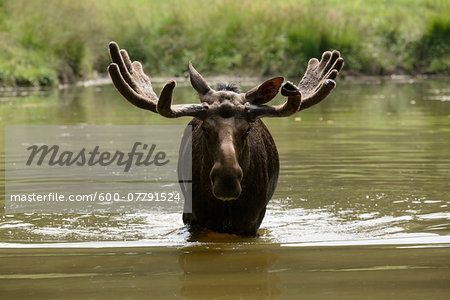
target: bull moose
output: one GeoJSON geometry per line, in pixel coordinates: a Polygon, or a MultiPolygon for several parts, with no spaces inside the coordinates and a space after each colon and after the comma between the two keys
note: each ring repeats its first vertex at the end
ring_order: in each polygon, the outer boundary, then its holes
{"type": "Polygon", "coordinates": [[[214,90],[189,62],[190,79],[192,86],[198,93],[201,103],[195,104],[172,105],[172,94],[176,84],[175,80],[169,80],[163,88],[158,99],[153,89],[150,78],[143,72],[142,65],[137,61],[131,62],[126,50],[120,49],[116,42],[110,42],[109,47],[112,62],[107,69],[116,88],[128,101],[139,108],[149,110],[168,118],[187,116],[194,117],[189,123],[192,127],[192,140],[186,132],[181,141],[178,175],[182,191],[185,196],[192,195],[192,212],[183,212],[183,222],[192,227],[206,228],[214,231],[249,236],[255,236],[264,217],[267,205],[276,188],[279,172],[279,159],[277,149],[273,139],[267,128],[260,119],[264,117],[286,117],[316,104],[325,99],[336,85],[334,80],[342,69],[344,61],[337,50],[324,52],[320,61],[315,58],[309,60],[306,72],[297,87],[290,82],[283,83],[283,77],[272,78],[245,93],[235,84],[219,83],[214,90]],[[276,106],[264,105],[276,96],[281,87],[281,94],[287,98],[286,103],[276,106]],[[192,184],[186,181],[188,171],[182,166],[188,155],[192,155],[192,184]]]}

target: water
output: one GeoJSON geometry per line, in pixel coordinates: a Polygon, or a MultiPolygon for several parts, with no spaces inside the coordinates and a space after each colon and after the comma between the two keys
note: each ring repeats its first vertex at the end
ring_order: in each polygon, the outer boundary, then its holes
{"type": "MultiPolygon", "coordinates": [[[[260,230],[260,238],[242,238],[205,232],[197,241],[191,241],[181,221],[181,212],[175,210],[164,213],[132,214],[8,214],[0,208],[0,295],[10,298],[32,296],[41,298],[56,297],[94,297],[158,296],[193,298],[228,297],[261,298],[287,298],[299,295],[309,298],[339,299],[344,298],[447,298],[450,287],[450,209],[450,100],[449,79],[400,79],[393,80],[340,81],[336,90],[323,103],[289,118],[265,120],[276,142],[280,154],[281,168],[279,183],[260,230]]],[[[91,87],[56,91],[32,92],[6,92],[0,99],[0,121],[2,125],[23,124],[94,124],[98,125],[187,124],[188,119],[166,119],[130,106],[111,86],[91,87]]],[[[178,103],[188,103],[197,101],[192,89],[181,85],[176,88],[175,98],[178,103]]],[[[4,147],[4,133],[0,137],[0,146],[4,147]]],[[[4,170],[4,155],[2,151],[1,162],[4,170]]],[[[3,188],[0,205],[4,202],[3,188]]]]}

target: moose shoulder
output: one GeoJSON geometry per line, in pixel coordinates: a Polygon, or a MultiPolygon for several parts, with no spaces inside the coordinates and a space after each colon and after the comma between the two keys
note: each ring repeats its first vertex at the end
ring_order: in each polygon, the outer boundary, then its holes
{"type": "Polygon", "coordinates": [[[159,99],[153,91],[150,79],[143,71],[140,62],[131,62],[126,51],[120,49],[114,41],[109,45],[112,62],[108,69],[114,84],[120,93],[130,102],[140,108],[149,110],[169,118],[188,116],[195,117],[189,124],[192,128],[191,145],[185,134],[181,143],[178,173],[182,190],[185,195],[192,195],[192,212],[183,213],[183,220],[185,224],[207,228],[215,231],[252,236],[256,235],[265,214],[266,207],[275,190],[278,178],[279,168],[278,152],[272,137],[267,128],[260,119],[264,117],[286,117],[318,103],[326,97],[336,85],[334,80],[343,66],[343,61],[338,51],[324,52],[320,61],[314,58],[309,61],[307,71],[297,87],[290,82],[283,83],[283,77],[277,77],[269,80],[243,94],[236,84],[220,84],[213,90],[189,62],[189,67],[191,84],[198,94],[201,104],[172,105],[172,93],[176,83],[172,80],[168,81],[162,90],[159,99]],[[182,162],[192,155],[192,184],[186,184],[184,180],[188,173],[182,162]],[[286,102],[278,106],[265,105],[276,96],[281,87],[281,95],[288,97],[286,102]]]}

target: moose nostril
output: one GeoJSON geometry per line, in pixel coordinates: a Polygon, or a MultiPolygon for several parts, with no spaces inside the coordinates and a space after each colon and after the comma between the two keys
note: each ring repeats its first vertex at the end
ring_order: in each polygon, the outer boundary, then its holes
{"type": "Polygon", "coordinates": [[[217,172],[217,168],[213,167],[211,171],[209,176],[212,183],[214,183],[217,172]]]}
{"type": "Polygon", "coordinates": [[[238,180],[241,181],[243,177],[243,172],[241,168],[239,166],[236,171],[238,180]]]}

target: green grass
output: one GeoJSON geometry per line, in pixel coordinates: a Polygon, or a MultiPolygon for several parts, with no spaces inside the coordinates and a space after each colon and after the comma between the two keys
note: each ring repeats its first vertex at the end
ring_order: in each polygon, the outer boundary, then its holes
{"type": "Polygon", "coordinates": [[[99,72],[104,72],[109,62],[107,47],[109,40],[114,40],[127,49],[133,59],[142,61],[147,72],[154,76],[161,75],[185,75],[187,71],[187,61],[192,60],[200,71],[211,74],[244,75],[271,75],[298,76],[304,69],[309,58],[319,56],[324,50],[339,49],[346,61],[345,72],[352,74],[383,75],[392,73],[413,74],[435,73],[448,74],[450,67],[450,6],[446,0],[394,0],[390,1],[358,0],[303,1],[199,0],[137,0],[131,1],[109,0],[33,0],[0,0],[0,83],[4,85],[49,85],[94,77],[99,72]]]}

